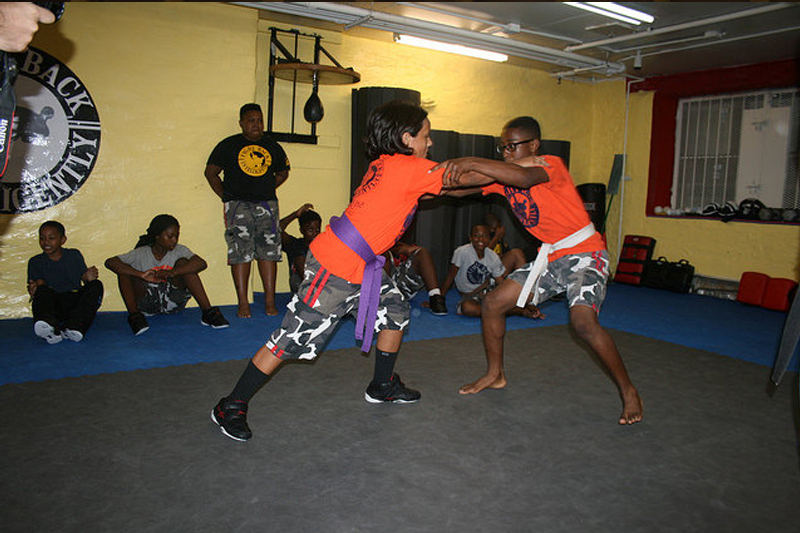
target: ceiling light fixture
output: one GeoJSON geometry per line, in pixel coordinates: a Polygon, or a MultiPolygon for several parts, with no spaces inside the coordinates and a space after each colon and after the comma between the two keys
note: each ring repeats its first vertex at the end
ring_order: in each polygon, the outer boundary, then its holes
{"type": "Polygon", "coordinates": [[[654,17],[648,14],[611,2],[563,2],[563,4],[578,8],[635,25],[639,25],[643,22],[648,24],[654,22],[654,17]]]}
{"type": "Polygon", "coordinates": [[[504,54],[458,45],[414,37],[408,35],[394,34],[394,41],[398,43],[446,52],[499,62],[504,62],[508,60],[508,56],[504,54]]]}

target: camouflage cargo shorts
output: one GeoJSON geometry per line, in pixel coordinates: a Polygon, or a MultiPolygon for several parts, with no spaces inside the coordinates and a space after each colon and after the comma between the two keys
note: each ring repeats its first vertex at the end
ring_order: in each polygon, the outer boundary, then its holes
{"type": "MultiPolygon", "coordinates": [[[[583,305],[591,307],[598,313],[606,295],[606,283],[609,276],[608,267],[609,263],[607,251],[591,252],[567,255],[549,263],[548,267],[540,280],[538,294],[538,302],[542,303],[552,297],[566,291],[566,297],[569,307],[576,305],[583,305]]],[[[508,277],[523,286],[533,263],[531,262],[510,274],[508,277]]]]}
{"type": "Polygon", "coordinates": [[[225,238],[228,249],[228,264],[235,264],[248,263],[254,260],[281,261],[281,250],[278,201],[259,202],[229,201],[224,203],[225,229],[225,238]]]}
{"type": "Polygon", "coordinates": [[[390,267],[390,271],[389,276],[395,283],[403,295],[407,300],[411,300],[425,285],[424,281],[420,275],[415,272],[413,265],[413,261],[414,257],[419,250],[417,249],[396,267],[393,263],[390,267]]]}
{"type": "Polygon", "coordinates": [[[186,287],[178,287],[169,280],[161,283],[145,283],[145,288],[144,293],[137,299],[137,304],[141,312],[149,315],[174,313],[183,310],[192,295],[186,287]]]}
{"type": "MultiPolygon", "coordinates": [[[[360,285],[351,283],[332,274],[318,263],[311,252],[307,256],[304,279],[297,292],[287,305],[287,310],[280,327],[272,333],[265,346],[277,357],[283,360],[293,359],[313,360],[320,354],[335,331],[340,320],[350,313],[357,313],[360,296],[360,285]]],[[[409,324],[410,307],[399,290],[385,272],[383,271],[375,331],[388,330],[403,331],[409,324]]]]}

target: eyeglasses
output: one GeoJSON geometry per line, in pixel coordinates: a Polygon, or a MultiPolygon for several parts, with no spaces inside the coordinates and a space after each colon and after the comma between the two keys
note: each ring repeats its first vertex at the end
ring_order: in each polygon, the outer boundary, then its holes
{"type": "Polygon", "coordinates": [[[515,151],[519,145],[527,143],[532,141],[535,139],[528,139],[528,140],[506,143],[508,144],[501,144],[496,147],[498,154],[502,154],[507,151],[515,151]]]}

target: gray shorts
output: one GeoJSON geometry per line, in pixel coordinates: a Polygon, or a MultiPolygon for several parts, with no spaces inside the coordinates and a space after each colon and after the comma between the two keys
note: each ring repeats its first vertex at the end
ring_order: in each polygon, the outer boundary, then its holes
{"type": "Polygon", "coordinates": [[[164,282],[155,284],[149,283],[144,283],[144,294],[136,301],[140,312],[150,315],[175,313],[184,309],[188,301],[191,297],[191,294],[187,288],[174,285],[169,279],[164,282]]]}
{"type": "MultiPolygon", "coordinates": [[[[546,271],[540,280],[538,294],[538,302],[541,303],[554,296],[566,291],[566,297],[569,307],[576,305],[584,305],[593,308],[598,314],[606,294],[606,283],[609,276],[609,263],[607,251],[591,252],[567,255],[549,263],[546,271]]],[[[511,273],[508,277],[522,286],[533,264],[532,262],[511,273]]]]}
{"type": "MultiPolygon", "coordinates": [[[[306,258],[305,276],[297,292],[287,305],[287,310],[280,327],[272,333],[265,346],[277,357],[283,360],[292,359],[313,360],[319,355],[335,331],[340,320],[352,312],[357,312],[360,295],[361,284],[353,284],[332,274],[318,263],[310,251],[306,258]]],[[[375,331],[378,332],[384,329],[402,331],[409,325],[410,308],[400,291],[383,271],[375,331]]]]}
{"type": "Polygon", "coordinates": [[[224,203],[225,229],[225,238],[228,249],[228,265],[235,264],[248,263],[255,260],[281,261],[281,247],[279,221],[279,210],[277,201],[267,201],[258,203],[232,200],[224,203]]]}

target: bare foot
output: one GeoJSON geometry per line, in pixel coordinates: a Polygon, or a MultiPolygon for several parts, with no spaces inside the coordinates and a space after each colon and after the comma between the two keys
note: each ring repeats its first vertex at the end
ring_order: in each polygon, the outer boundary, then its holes
{"type": "Polygon", "coordinates": [[[240,318],[251,318],[251,313],[249,303],[239,303],[237,311],[237,316],[240,318]]]}
{"type": "Polygon", "coordinates": [[[533,319],[544,319],[546,315],[541,312],[538,307],[528,304],[522,311],[522,316],[533,319]]]}
{"type": "Polygon", "coordinates": [[[623,406],[623,411],[619,420],[619,424],[624,425],[630,425],[641,421],[643,417],[643,402],[635,388],[631,386],[630,390],[622,394],[623,406]]]}
{"type": "Polygon", "coordinates": [[[268,304],[265,308],[265,312],[267,316],[274,316],[278,315],[278,311],[276,307],[274,305],[270,306],[268,304]]]}
{"type": "Polygon", "coordinates": [[[507,386],[507,382],[506,377],[502,373],[498,376],[487,374],[472,383],[462,386],[459,390],[459,394],[475,394],[488,388],[495,389],[501,389],[507,386]]]}

